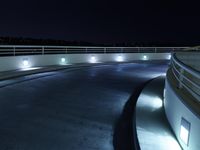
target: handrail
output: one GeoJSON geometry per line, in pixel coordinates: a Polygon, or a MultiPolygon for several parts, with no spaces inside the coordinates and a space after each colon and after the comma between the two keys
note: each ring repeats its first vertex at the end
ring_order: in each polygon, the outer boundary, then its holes
{"type": "Polygon", "coordinates": [[[184,49],[184,51],[199,51],[200,50],[200,46],[195,46],[193,47],[189,47],[184,49]]]}
{"type": "Polygon", "coordinates": [[[29,54],[32,55],[36,55],[40,54],[41,55],[57,53],[58,54],[87,54],[100,53],[104,54],[109,53],[168,53],[181,51],[184,49],[189,48],[187,47],[107,47],[101,46],[103,47],[91,46],[47,46],[33,45],[35,46],[27,45],[0,45],[0,56],[8,56],[25,55],[29,54]]]}
{"type": "MultiPolygon", "coordinates": [[[[200,89],[200,85],[199,85],[194,82],[193,82],[188,78],[184,76],[181,77],[186,80],[187,80],[187,81],[198,89],[200,89]]],[[[173,62],[172,66],[173,64],[173,71],[176,71],[173,73],[177,72],[180,77],[181,73],[181,71],[180,73],[176,67],[175,66],[173,62]]],[[[176,77],[178,76],[176,75],[175,75],[176,77]]],[[[179,78],[176,79],[179,80],[179,78]]]]}
{"type": "MultiPolygon", "coordinates": [[[[194,91],[195,90],[190,89],[190,87],[181,81],[177,75],[176,76],[175,71],[178,72],[179,76],[180,74],[181,73],[176,70],[172,70],[173,73],[176,79],[179,83],[180,84],[181,82],[182,87],[181,85],[181,89],[183,87],[194,97],[198,100],[200,99],[200,95],[194,91]]],[[[190,82],[191,84],[191,82],[189,79],[184,76],[183,77],[183,78],[190,82]]],[[[196,84],[192,83],[192,84],[198,88],[199,90],[200,87],[196,84]]]]}
{"type": "Polygon", "coordinates": [[[54,46],[40,45],[0,45],[0,47],[52,47],[63,48],[61,47],[66,48],[66,47],[69,48],[178,48],[185,49],[190,47],[121,47],[113,46],[115,47],[111,46],[112,47],[106,46],[54,46]]]}
{"type": "Polygon", "coordinates": [[[176,53],[173,53],[171,61],[172,61],[171,65],[173,74],[176,79],[177,80],[179,85],[178,84],[179,89],[184,89],[198,101],[200,102],[200,85],[196,84],[198,83],[192,80],[195,80],[196,79],[189,78],[186,75],[187,73],[196,78],[197,79],[196,80],[200,80],[200,72],[199,72],[195,70],[183,63],[176,57],[176,53]],[[176,67],[177,65],[179,68],[179,69],[176,67]]]}
{"type": "Polygon", "coordinates": [[[172,59],[173,63],[174,62],[183,69],[189,73],[193,75],[198,78],[200,77],[200,72],[197,71],[185,65],[185,64],[178,60],[174,52],[172,59]]]}

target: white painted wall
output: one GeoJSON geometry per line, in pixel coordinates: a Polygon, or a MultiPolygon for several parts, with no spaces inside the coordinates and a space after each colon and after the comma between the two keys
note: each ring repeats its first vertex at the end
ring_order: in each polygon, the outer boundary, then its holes
{"type": "Polygon", "coordinates": [[[146,56],[148,60],[169,59],[170,54],[168,53],[130,53],[128,54],[125,53],[121,54],[66,54],[46,55],[40,55],[20,56],[14,56],[4,57],[0,57],[0,71],[4,71],[13,70],[19,69],[25,67],[23,64],[23,61],[24,59],[28,61],[29,62],[29,66],[27,67],[38,67],[43,66],[65,64],[70,63],[68,64],[83,63],[91,63],[91,57],[95,57],[96,61],[99,62],[116,62],[117,57],[120,56],[125,60],[122,61],[142,60],[144,59],[144,55],[146,56]],[[66,63],[61,63],[61,58],[65,58],[66,59],[66,63]]]}
{"type": "Polygon", "coordinates": [[[168,80],[166,78],[165,91],[165,95],[164,106],[166,115],[171,126],[177,138],[182,146],[184,150],[199,150],[200,148],[200,120],[199,116],[197,116],[192,112],[188,108],[182,101],[180,97],[176,94],[168,80]],[[188,146],[181,141],[180,136],[181,118],[183,117],[188,121],[191,123],[190,131],[189,142],[188,146]]]}

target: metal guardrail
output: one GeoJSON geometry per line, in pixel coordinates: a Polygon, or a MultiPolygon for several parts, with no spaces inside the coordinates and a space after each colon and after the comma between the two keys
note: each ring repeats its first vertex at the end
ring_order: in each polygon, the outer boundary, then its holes
{"type": "Polygon", "coordinates": [[[195,51],[193,52],[198,51],[200,50],[200,46],[196,46],[192,47],[188,47],[183,50],[186,51],[195,51]]]}
{"type": "Polygon", "coordinates": [[[9,56],[28,55],[36,55],[55,54],[83,54],[98,53],[102,54],[109,53],[170,53],[180,51],[182,51],[189,47],[96,47],[76,46],[34,46],[14,45],[0,45],[0,56],[9,56]]]}
{"type": "Polygon", "coordinates": [[[179,89],[184,89],[188,92],[186,93],[189,94],[193,96],[196,100],[200,102],[200,72],[197,71],[193,69],[185,64],[180,61],[182,60],[178,60],[176,56],[176,53],[174,53],[171,58],[172,71],[175,77],[178,82],[179,85],[178,86],[179,89]]]}

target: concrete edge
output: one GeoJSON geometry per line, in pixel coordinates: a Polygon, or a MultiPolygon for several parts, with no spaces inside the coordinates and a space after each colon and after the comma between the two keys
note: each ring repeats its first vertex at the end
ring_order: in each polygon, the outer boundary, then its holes
{"type": "MultiPolygon", "coordinates": [[[[163,76],[159,76],[157,77],[152,79],[147,82],[144,86],[139,96],[138,97],[135,108],[135,117],[133,117],[133,122],[135,122],[135,126],[133,126],[133,129],[135,129],[135,133],[134,133],[136,137],[135,137],[138,143],[138,147],[135,148],[138,150],[142,149],[141,148],[140,144],[139,140],[140,141],[138,136],[137,123],[137,107],[138,101],[140,97],[147,89],[148,88],[152,85],[151,84],[159,80],[163,80],[164,84],[165,83],[163,78],[164,78],[163,76]]],[[[159,89],[160,91],[162,90],[163,92],[159,94],[162,94],[158,96],[162,97],[162,99],[164,102],[163,97],[164,99],[163,95],[164,89],[164,85],[162,85],[163,87],[163,89],[159,89]]],[[[175,136],[172,129],[170,127],[169,130],[172,131],[172,133],[174,136],[175,138],[175,136]]],[[[154,91],[157,89],[153,89],[154,91]]],[[[169,126],[169,122],[167,122],[168,124],[169,126]]],[[[167,119],[166,115],[165,116],[167,119]]],[[[179,142],[178,144],[180,145],[179,142]]],[[[156,149],[155,145],[154,146],[156,149]]],[[[163,108],[164,109],[164,105],[163,108]]],[[[166,110],[162,110],[164,111],[166,110]]]]}

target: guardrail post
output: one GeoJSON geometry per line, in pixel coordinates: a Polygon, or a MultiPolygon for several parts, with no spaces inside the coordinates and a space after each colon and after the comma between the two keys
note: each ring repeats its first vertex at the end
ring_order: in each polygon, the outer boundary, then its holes
{"type": "Polygon", "coordinates": [[[66,49],[66,55],[68,52],[66,47],[66,49]]]}
{"type": "Polygon", "coordinates": [[[140,48],[138,46],[138,53],[140,53],[140,48]]]}
{"type": "Polygon", "coordinates": [[[156,49],[155,47],[154,52],[157,53],[157,48],[156,49]]]}
{"type": "Polygon", "coordinates": [[[106,48],[104,48],[104,53],[106,53],[106,48]]]}
{"type": "Polygon", "coordinates": [[[178,86],[180,90],[183,86],[183,83],[182,85],[184,73],[184,69],[181,68],[180,71],[179,82],[179,86],[178,86]]]}
{"type": "Polygon", "coordinates": [[[16,50],[14,45],[13,50],[13,54],[15,57],[16,50]]]}
{"type": "Polygon", "coordinates": [[[85,53],[89,52],[88,51],[87,47],[85,50],[85,53]]]}
{"type": "Polygon", "coordinates": [[[42,46],[42,55],[44,55],[44,46],[42,46]]]}

